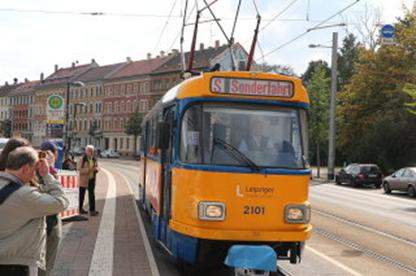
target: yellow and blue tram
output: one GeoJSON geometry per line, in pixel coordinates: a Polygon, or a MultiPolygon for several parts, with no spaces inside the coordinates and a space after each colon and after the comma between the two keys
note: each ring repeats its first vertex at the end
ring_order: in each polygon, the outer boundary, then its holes
{"type": "Polygon", "coordinates": [[[308,201],[310,170],[307,163],[308,141],[307,111],[309,106],[308,94],[299,79],[281,75],[256,72],[212,72],[188,79],[168,91],[143,120],[141,171],[139,185],[141,206],[151,215],[153,236],[176,258],[190,264],[201,264],[207,260],[223,262],[229,247],[236,244],[269,245],[275,250],[279,259],[288,259],[292,264],[299,261],[304,243],[310,235],[312,227],[310,223],[310,205],[308,201]]]}

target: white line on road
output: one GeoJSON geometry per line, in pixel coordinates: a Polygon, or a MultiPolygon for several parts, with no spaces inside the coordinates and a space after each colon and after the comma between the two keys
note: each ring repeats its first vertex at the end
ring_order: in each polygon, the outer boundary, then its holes
{"type": "Polygon", "coordinates": [[[90,276],[113,276],[113,258],[114,238],[115,224],[116,202],[116,187],[114,178],[110,172],[102,168],[100,169],[107,175],[108,183],[108,188],[99,228],[96,240],[89,273],[90,276]]]}
{"type": "Polygon", "coordinates": [[[160,274],[153,254],[144,226],[141,216],[139,213],[136,203],[136,201],[134,193],[130,185],[130,181],[122,174],[120,174],[125,181],[132,196],[132,201],[136,215],[139,225],[140,231],[142,236],[146,254],[148,258],[150,268],[153,276],[160,276],[160,274]]]}
{"type": "Polygon", "coordinates": [[[308,250],[324,259],[337,266],[344,270],[352,275],[356,276],[360,276],[363,275],[351,269],[337,261],[318,251],[308,246],[305,246],[306,250],[308,250]]]}

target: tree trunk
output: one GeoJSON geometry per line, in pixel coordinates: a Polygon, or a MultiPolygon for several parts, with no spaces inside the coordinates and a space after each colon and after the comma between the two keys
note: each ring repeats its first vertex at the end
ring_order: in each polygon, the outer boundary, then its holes
{"type": "Polygon", "coordinates": [[[133,155],[134,157],[137,153],[137,137],[139,136],[135,135],[134,136],[134,150],[133,155]]]}
{"type": "Polygon", "coordinates": [[[317,157],[317,178],[320,178],[320,145],[321,144],[317,143],[317,153],[316,151],[317,157]]]}

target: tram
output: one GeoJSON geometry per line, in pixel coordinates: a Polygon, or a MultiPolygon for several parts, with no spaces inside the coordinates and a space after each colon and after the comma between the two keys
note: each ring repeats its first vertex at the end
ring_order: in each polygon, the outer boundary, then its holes
{"type": "Polygon", "coordinates": [[[284,259],[296,264],[300,261],[302,249],[312,230],[310,222],[311,207],[308,198],[309,180],[311,172],[307,162],[308,148],[308,136],[307,113],[309,105],[308,94],[299,79],[287,76],[257,72],[233,71],[204,73],[186,80],[169,90],[143,120],[142,131],[141,175],[139,182],[140,204],[150,216],[153,236],[172,256],[188,264],[199,265],[208,262],[223,262],[230,247],[234,245],[267,245],[274,249],[278,259],[284,259]]]}

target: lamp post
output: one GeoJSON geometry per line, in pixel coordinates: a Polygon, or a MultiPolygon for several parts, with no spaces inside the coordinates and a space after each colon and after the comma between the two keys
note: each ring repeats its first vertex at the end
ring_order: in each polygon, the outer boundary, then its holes
{"type": "Polygon", "coordinates": [[[329,141],[328,158],[328,169],[327,176],[328,180],[333,180],[335,173],[335,135],[336,131],[335,126],[336,99],[337,81],[337,60],[338,38],[338,33],[333,31],[332,38],[332,46],[315,45],[313,44],[309,45],[310,48],[315,48],[319,47],[326,48],[332,48],[331,69],[331,90],[330,103],[329,126],[329,138],[328,136],[329,141]]]}
{"type": "Polygon", "coordinates": [[[67,82],[66,98],[65,111],[65,134],[64,132],[65,153],[68,153],[70,149],[70,145],[68,140],[69,120],[69,108],[70,90],[71,86],[76,87],[83,87],[84,85],[84,83],[80,81],[76,81],[72,82],[67,82]]]}

